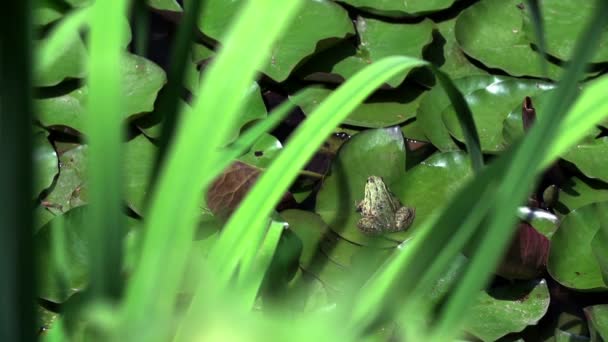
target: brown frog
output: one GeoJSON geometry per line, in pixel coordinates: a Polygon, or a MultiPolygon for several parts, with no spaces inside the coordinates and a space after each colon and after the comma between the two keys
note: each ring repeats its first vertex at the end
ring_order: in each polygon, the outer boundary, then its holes
{"type": "Polygon", "coordinates": [[[374,235],[385,233],[396,232],[406,230],[412,223],[415,217],[415,208],[403,206],[397,197],[393,195],[387,187],[382,178],[377,176],[371,176],[366,180],[364,200],[356,204],[357,211],[361,213],[362,217],[357,224],[358,228],[364,233],[374,235]]]}

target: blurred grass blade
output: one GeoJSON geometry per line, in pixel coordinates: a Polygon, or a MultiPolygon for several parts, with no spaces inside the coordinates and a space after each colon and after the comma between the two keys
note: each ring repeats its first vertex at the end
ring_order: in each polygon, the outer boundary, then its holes
{"type": "MultiPolygon", "coordinates": [[[[330,95],[295,131],[283,150],[257,182],[228,222],[219,240],[212,248],[209,258],[209,266],[216,270],[219,288],[227,285],[243,254],[250,248],[259,248],[248,242],[258,240],[257,236],[263,234],[267,220],[275,205],[297,176],[298,172],[305,165],[329,134],[373,91],[392,76],[415,67],[426,65],[425,61],[412,58],[395,56],[381,59],[359,72],[330,95]]],[[[194,305],[203,305],[202,301],[194,305]]]]}
{"type": "Polygon", "coordinates": [[[100,299],[117,298],[121,291],[122,240],[124,233],[124,225],[122,211],[122,141],[124,137],[124,128],[121,115],[124,111],[121,80],[120,67],[123,56],[121,45],[127,33],[123,23],[127,8],[127,0],[114,0],[112,1],[98,1],[91,5],[91,23],[89,41],[88,87],[89,91],[86,108],[87,139],[89,155],[88,167],[89,201],[87,236],[90,245],[90,276],[89,287],[93,296],[100,299]]]}
{"type": "Polygon", "coordinates": [[[448,96],[456,112],[456,115],[464,136],[467,150],[471,159],[472,167],[474,171],[479,172],[483,166],[483,156],[479,136],[474,122],[472,113],[466,101],[458,89],[454,85],[450,78],[443,72],[437,68],[431,67],[440,84],[448,96]]]}
{"type": "Polygon", "coordinates": [[[37,61],[38,69],[45,70],[49,68],[63,54],[70,43],[74,34],[80,31],[91,19],[92,6],[75,10],[65,16],[52,30],[40,46],[37,52],[37,61]]]}
{"type": "Polygon", "coordinates": [[[31,47],[32,41],[32,2],[26,0],[2,2],[2,10],[6,15],[0,23],[0,142],[3,148],[0,157],[0,191],[4,200],[0,210],[0,304],[0,339],[6,341],[34,340],[35,328],[34,304],[36,296],[36,287],[33,238],[34,234],[32,212],[33,208],[32,169],[32,124],[33,120],[32,95],[31,47]]]}
{"type": "Polygon", "coordinates": [[[608,12],[608,1],[598,0],[597,9],[588,27],[578,41],[570,63],[556,91],[552,93],[545,110],[552,115],[541,116],[516,151],[512,161],[508,166],[506,174],[498,189],[493,214],[489,216],[488,228],[477,248],[463,277],[441,312],[435,333],[438,341],[453,337],[469,305],[470,298],[482,288],[488,280],[491,272],[499,261],[502,254],[496,251],[504,251],[514,230],[517,219],[516,212],[517,208],[531,189],[545,155],[559,135],[558,130],[577,93],[578,82],[582,77],[588,62],[596,51],[607,20],[604,14],[608,12]]]}
{"type": "Polygon", "coordinates": [[[539,62],[541,69],[543,75],[548,78],[548,63],[546,49],[546,44],[543,27],[543,22],[542,15],[539,4],[539,0],[526,0],[526,5],[530,14],[530,18],[537,43],[538,41],[537,47],[539,54],[539,62]]]}
{"type": "Polygon", "coordinates": [[[57,215],[50,223],[51,234],[52,258],[53,258],[52,262],[58,270],[57,275],[61,279],[57,279],[58,283],[65,289],[69,285],[68,279],[71,279],[71,272],[68,261],[68,256],[66,252],[68,250],[66,233],[65,228],[65,221],[63,215],[57,215]]]}
{"type": "Polygon", "coordinates": [[[261,0],[245,1],[230,28],[216,57],[207,68],[198,93],[202,95],[197,97],[190,114],[181,117],[175,139],[168,151],[167,158],[160,171],[158,184],[154,191],[146,221],[146,232],[143,239],[141,259],[146,261],[139,264],[130,281],[125,306],[125,333],[164,321],[172,314],[177,290],[183,273],[187,256],[198,218],[199,204],[208,182],[216,176],[211,172],[220,172],[214,166],[223,155],[220,149],[230,128],[244,103],[244,97],[259,69],[267,62],[271,46],[296,12],[301,1],[261,0]],[[168,268],[158,268],[162,264],[172,265],[168,268]]]}
{"type": "Polygon", "coordinates": [[[149,37],[150,19],[150,15],[147,10],[147,5],[145,0],[134,0],[132,5],[133,29],[134,50],[135,54],[142,56],[147,56],[148,43],[149,37]]]}

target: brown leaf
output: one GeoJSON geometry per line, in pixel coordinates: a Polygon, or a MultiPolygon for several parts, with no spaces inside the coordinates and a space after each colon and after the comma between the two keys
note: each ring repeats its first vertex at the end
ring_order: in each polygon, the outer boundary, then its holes
{"type": "Polygon", "coordinates": [[[545,272],[550,242],[546,237],[537,231],[529,223],[520,223],[516,234],[503,260],[496,273],[501,276],[508,279],[533,279],[545,272]]]}
{"type": "MultiPolygon", "coordinates": [[[[207,206],[214,215],[222,219],[227,219],[235,210],[257,180],[261,173],[260,169],[239,161],[236,161],[227,168],[212,184],[207,193],[207,206]]],[[[286,193],[282,199],[278,206],[278,210],[281,210],[292,205],[295,201],[290,193],[286,193]]]]}

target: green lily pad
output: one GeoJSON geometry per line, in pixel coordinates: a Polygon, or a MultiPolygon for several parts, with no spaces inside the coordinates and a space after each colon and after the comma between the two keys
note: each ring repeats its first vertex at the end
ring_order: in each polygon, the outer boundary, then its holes
{"type": "Polygon", "coordinates": [[[608,164],[608,137],[603,137],[590,141],[586,141],[576,145],[560,157],[576,165],[581,172],[588,177],[602,180],[603,181],[608,181],[608,171],[606,167],[608,164]]]}
{"type": "Polygon", "coordinates": [[[406,139],[414,140],[423,142],[427,142],[430,140],[426,136],[418,120],[414,119],[415,120],[410,120],[400,125],[403,134],[406,139]]]}
{"type": "MultiPolygon", "coordinates": [[[[438,40],[440,47],[439,51],[431,49],[428,54],[425,53],[425,57],[432,62],[453,79],[455,79],[467,76],[488,74],[487,72],[475,66],[469,61],[456,40],[455,33],[455,26],[457,18],[444,21],[436,24],[436,30],[433,37],[438,40]]],[[[436,44],[434,40],[433,45],[436,44]]]]}
{"type": "MultiPolygon", "coordinates": [[[[608,248],[606,248],[608,245],[608,225],[603,224],[594,237],[591,243],[592,251],[597,261],[601,271],[603,280],[606,286],[608,286],[608,248]]],[[[605,214],[600,220],[606,220],[605,214]]]]}
{"type": "MultiPolygon", "coordinates": [[[[479,135],[482,151],[488,153],[494,153],[502,151],[505,147],[503,141],[503,130],[502,126],[503,122],[515,105],[520,105],[526,96],[532,96],[539,93],[553,88],[552,84],[540,81],[510,78],[503,78],[501,80],[479,88],[465,95],[465,98],[472,112],[474,121],[479,135]]],[[[464,136],[457,118],[457,115],[453,107],[449,105],[442,112],[442,117],[445,125],[453,137],[464,143],[464,136]]],[[[490,80],[493,76],[485,76],[490,80]]]]}
{"type": "Polygon", "coordinates": [[[467,316],[465,330],[484,341],[495,341],[501,337],[513,332],[520,332],[527,326],[536,324],[546,313],[550,302],[550,294],[545,280],[540,280],[516,282],[512,284],[484,291],[477,298],[476,302],[467,316]]]}
{"type": "MultiPolygon", "coordinates": [[[[455,35],[458,42],[466,54],[478,60],[488,67],[501,69],[513,76],[527,76],[544,77],[540,64],[541,56],[533,50],[523,30],[523,11],[517,6],[521,4],[521,0],[487,0],[478,2],[465,10],[458,17],[455,28],[455,35]]],[[[548,63],[548,76],[552,79],[558,79],[561,74],[561,67],[548,63]]]]}
{"type": "Polygon", "coordinates": [[[416,0],[412,1],[392,0],[343,0],[343,2],[367,12],[392,17],[398,17],[422,15],[438,11],[450,7],[456,0],[416,0]]]}
{"type": "MultiPolygon", "coordinates": [[[[360,127],[373,128],[379,128],[391,126],[402,123],[415,116],[421,95],[425,91],[422,87],[411,84],[407,86],[389,90],[380,90],[369,97],[353,111],[343,123],[349,125],[360,127]]],[[[306,88],[303,92],[307,95],[301,98],[302,100],[296,103],[302,110],[307,115],[311,114],[321,102],[322,103],[334,90],[317,85],[306,88]]]]}
{"type": "Polygon", "coordinates": [[[594,341],[604,341],[608,340],[608,305],[604,304],[605,305],[596,305],[585,308],[585,314],[588,319],[592,337],[594,341]]]}
{"type": "MultiPolygon", "coordinates": [[[[122,97],[116,101],[123,101],[124,109],[122,117],[126,119],[136,114],[151,111],[158,92],[166,81],[165,73],[162,69],[147,59],[134,55],[129,54],[124,58],[121,66],[123,78],[122,84],[122,97]]],[[[36,101],[37,109],[37,118],[45,127],[60,126],[67,126],[79,132],[86,134],[85,102],[88,94],[88,87],[84,86],[65,95],[36,101]]]]}
{"type": "Polygon", "coordinates": [[[601,202],[588,205],[571,211],[563,220],[559,228],[553,236],[547,268],[552,277],[561,284],[567,287],[580,290],[587,290],[608,289],[608,287],[603,281],[600,267],[592,251],[591,244],[594,237],[600,227],[600,223],[597,212],[608,210],[608,202],[601,202]]]}
{"type": "MultiPolygon", "coordinates": [[[[73,32],[62,50],[55,52],[53,60],[48,66],[44,67],[40,64],[35,65],[34,78],[34,84],[39,87],[52,86],[56,85],[65,79],[70,78],[83,78],[86,74],[86,59],[88,55],[85,45],[78,32],[73,32]]],[[[44,46],[50,38],[48,37],[36,43],[40,46],[44,46]]]]}
{"type": "Polygon", "coordinates": [[[35,198],[44,190],[50,187],[52,184],[59,171],[59,164],[56,151],[48,139],[48,132],[41,130],[34,133],[33,144],[34,148],[33,152],[35,172],[34,192],[33,194],[35,198]]]}
{"type": "Polygon", "coordinates": [[[280,214],[288,223],[290,228],[297,236],[301,240],[303,248],[300,258],[300,266],[303,270],[319,279],[322,283],[336,291],[342,291],[346,288],[349,274],[348,269],[330,260],[322,251],[320,247],[321,242],[329,231],[327,226],[318,215],[307,211],[297,210],[285,210],[280,214]]]}
{"type": "Polygon", "coordinates": [[[397,243],[378,237],[366,235],[357,228],[357,223],[362,216],[356,212],[355,202],[362,199],[365,185],[367,178],[372,175],[382,177],[389,188],[403,175],[405,168],[405,147],[403,137],[398,127],[368,130],[356,135],[346,142],[342,146],[333,162],[330,174],[325,179],[318,194],[315,210],[331,228],[335,232],[342,237],[352,242],[363,245],[372,244],[385,247],[393,247],[397,243]]]}
{"type": "MultiPolygon", "coordinates": [[[[543,33],[545,40],[545,48],[547,53],[562,60],[570,60],[577,41],[592,18],[593,13],[597,10],[596,2],[590,1],[562,0],[545,0],[539,3],[543,26],[543,33]]],[[[591,60],[592,63],[599,63],[608,61],[608,45],[605,40],[608,39],[608,31],[605,28],[602,40],[594,56],[591,60]]],[[[538,45],[529,11],[525,10],[523,30],[528,40],[534,44],[538,45]]]]}
{"type": "MultiPolygon", "coordinates": [[[[449,98],[441,86],[435,86],[422,97],[417,113],[416,118],[424,133],[433,145],[442,151],[450,151],[459,150],[459,148],[452,139],[450,134],[443,121],[441,113],[447,108],[451,106],[449,98]]],[[[499,83],[506,79],[505,77],[495,76],[477,75],[454,80],[454,84],[464,97],[482,88],[489,88],[495,83],[499,83]]]]}
{"type": "Polygon", "coordinates": [[[41,205],[37,205],[34,209],[33,216],[34,232],[36,232],[55,217],[55,214],[54,214],[47,208],[41,205]]]}
{"type": "Polygon", "coordinates": [[[590,179],[575,177],[571,177],[560,189],[558,202],[555,208],[558,214],[565,215],[578,208],[597,202],[608,201],[608,184],[598,181],[590,179]]]}
{"type": "Polygon", "coordinates": [[[175,12],[183,12],[182,8],[176,0],[146,0],[147,4],[152,8],[159,10],[175,12]]]}
{"type": "Polygon", "coordinates": [[[518,213],[519,217],[527,222],[537,231],[549,239],[550,239],[558,228],[560,222],[559,218],[555,215],[549,212],[543,210],[537,209],[533,209],[526,207],[520,207],[518,213]]]}
{"type": "Polygon", "coordinates": [[[123,169],[124,175],[125,197],[130,208],[134,210],[138,214],[142,215],[147,198],[151,189],[150,179],[154,166],[157,151],[157,147],[153,144],[143,135],[140,135],[130,141],[125,145],[124,160],[124,165],[123,169]]]}
{"type": "Polygon", "coordinates": [[[40,0],[35,2],[34,9],[34,21],[36,25],[44,26],[54,22],[59,19],[63,16],[63,8],[60,3],[55,0],[40,0]]]}
{"type": "Polygon", "coordinates": [[[248,153],[238,158],[242,162],[264,169],[268,167],[272,161],[282,149],[283,147],[280,141],[272,135],[265,133],[253,144],[248,153]]]}
{"type": "Polygon", "coordinates": [[[399,241],[405,240],[410,231],[414,231],[419,226],[436,210],[441,210],[443,205],[447,204],[450,199],[470,178],[473,174],[470,164],[470,159],[465,153],[454,151],[434,154],[410,170],[394,184],[393,191],[403,202],[416,209],[416,216],[414,222],[407,231],[390,234],[389,237],[399,241]]]}
{"type": "MultiPolygon", "coordinates": [[[[61,235],[55,237],[55,234],[60,234],[60,225],[53,221],[41,228],[35,236],[36,254],[38,269],[38,277],[37,275],[39,297],[57,303],[62,303],[75,293],[80,291],[87,285],[89,272],[89,247],[86,236],[87,217],[87,207],[83,206],[69,211],[60,217],[63,222],[64,247],[62,251],[65,256],[65,264],[61,264],[54,248],[55,239],[61,241],[61,235]]],[[[127,228],[131,229],[137,225],[138,221],[125,217],[127,228]]]]}
{"type": "MultiPolygon", "coordinates": [[[[315,51],[318,46],[323,47],[330,43],[329,40],[336,40],[354,34],[354,29],[346,11],[334,2],[325,0],[304,1],[288,28],[284,32],[283,36],[276,42],[271,52],[270,61],[261,71],[277,82],[284,81],[295,67],[304,59],[315,51]]],[[[202,32],[215,40],[220,40],[239,7],[244,1],[211,0],[206,2],[198,23],[202,32]]]]}
{"type": "Polygon", "coordinates": [[[63,153],[59,159],[59,175],[52,190],[43,201],[43,205],[49,209],[54,214],[58,215],[66,212],[73,208],[86,204],[87,198],[87,190],[85,176],[86,178],[87,166],[86,157],[88,153],[88,147],[85,145],[80,145],[63,153]]]}
{"type": "MultiPolygon", "coordinates": [[[[313,80],[317,79],[314,73],[323,73],[337,75],[344,80],[348,79],[360,70],[377,60],[388,56],[401,55],[422,58],[422,52],[424,47],[432,42],[433,23],[428,19],[416,24],[405,24],[389,23],[365,17],[358,17],[356,22],[359,41],[356,47],[352,41],[347,40],[327,50],[317,54],[298,70],[298,75],[313,80]]],[[[397,75],[385,82],[392,87],[396,87],[400,85],[410,71],[397,75]]],[[[320,80],[324,80],[323,76],[320,80]]]]}

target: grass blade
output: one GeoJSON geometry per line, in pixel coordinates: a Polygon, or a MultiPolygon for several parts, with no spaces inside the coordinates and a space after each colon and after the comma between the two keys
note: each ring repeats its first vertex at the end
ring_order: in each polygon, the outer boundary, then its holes
{"type": "Polygon", "coordinates": [[[121,43],[127,34],[123,20],[127,10],[127,0],[115,0],[113,1],[98,1],[93,4],[91,10],[91,22],[89,44],[89,73],[88,77],[89,95],[86,107],[88,128],[89,162],[88,173],[90,199],[89,204],[87,233],[90,249],[90,290],[94,297],[103,298],[117,298],[121,291],[122,240],[124,233],[124,221],[122,213],[122,141],[124,137],[124,128],[121,116],[123,105],[121,101],[121,75],[117,70],[122,61],[123,54],[121,43]]]}

